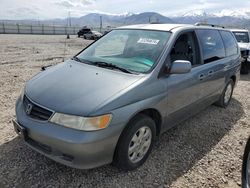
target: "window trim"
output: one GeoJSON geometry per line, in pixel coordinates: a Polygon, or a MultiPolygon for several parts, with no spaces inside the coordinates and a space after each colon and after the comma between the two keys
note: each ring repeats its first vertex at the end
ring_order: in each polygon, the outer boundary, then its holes
{"type": "Polygon", "coordinates": [[[224,42],[221,32],[227,32],[231,34],[233,39],[234,40],[236,45],[238,45],[238,43],[234,35],[231,31],[221,30],[219,30],[219,32],[220,34],[224,45],[226,57],[225,58],[231,57],[237,55],[238,55],[239,51],[239,49],[237,46],[237,50],[236,54],[228,55],[227,55],[225,42],[224,42]]]}

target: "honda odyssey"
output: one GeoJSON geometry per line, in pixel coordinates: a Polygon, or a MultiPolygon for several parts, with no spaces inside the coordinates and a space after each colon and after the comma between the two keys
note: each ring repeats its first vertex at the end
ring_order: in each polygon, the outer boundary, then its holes
{"type": "Polygon", "coordinates": [[[13,122],[15,130],[32,149],[58,162],[75,168],[88,169],[111,163],[124,170],[132,170],[142,165],[150,154],[155,139],[161,134],[177,124],[212,104],[216,104],[222,107],[227,107],[230,102],[234,88],[239,78],[240,64],[240,51],[235,38],[231,31],[221,28],[202,26],[167,24],[147,24],[121,27],[113,30],[86,48],[69,60],[48,69],[38,74],[28,81],[16,103],[16,118],[13,122]]]}

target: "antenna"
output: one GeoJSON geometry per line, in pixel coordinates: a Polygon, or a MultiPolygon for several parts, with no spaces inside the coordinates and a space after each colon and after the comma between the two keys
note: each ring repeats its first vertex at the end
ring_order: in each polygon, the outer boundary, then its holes
{"type": "Polygon", "coordinates": [[[62,62],[66,61],[65,60],[66,54],[67,40],[66,42],[67,39],[65,39],[64,43],[64,47],[63,51],[64,49],[63,54],[63,61],[62,62]]]}

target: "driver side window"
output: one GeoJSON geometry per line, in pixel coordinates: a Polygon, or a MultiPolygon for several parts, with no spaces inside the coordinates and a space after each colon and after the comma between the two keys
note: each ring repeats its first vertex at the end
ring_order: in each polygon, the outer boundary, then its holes
{"type": "Polygon", "coordinates": [[[194,32],[188,32],[179,36],[175,43],[175,44],[172,49],[170,55],[171,62],[173,62],[177,60],[186,60],[191,62],[192,66],[196,66],[200,64],[201,64],[200,58],[200,54],[198,46],[198,42],[196,36],[194,32]]]}

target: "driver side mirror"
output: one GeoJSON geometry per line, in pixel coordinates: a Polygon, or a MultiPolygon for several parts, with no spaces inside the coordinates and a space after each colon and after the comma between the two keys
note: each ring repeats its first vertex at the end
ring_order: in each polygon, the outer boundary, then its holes
{"type": "Polygon", "coordinates": [[[177,60],[173,62],[170,70],[170,74],[182,74],[187,73],[191,71],[192,66],[190,61],[182,60],[177,60]]]}

